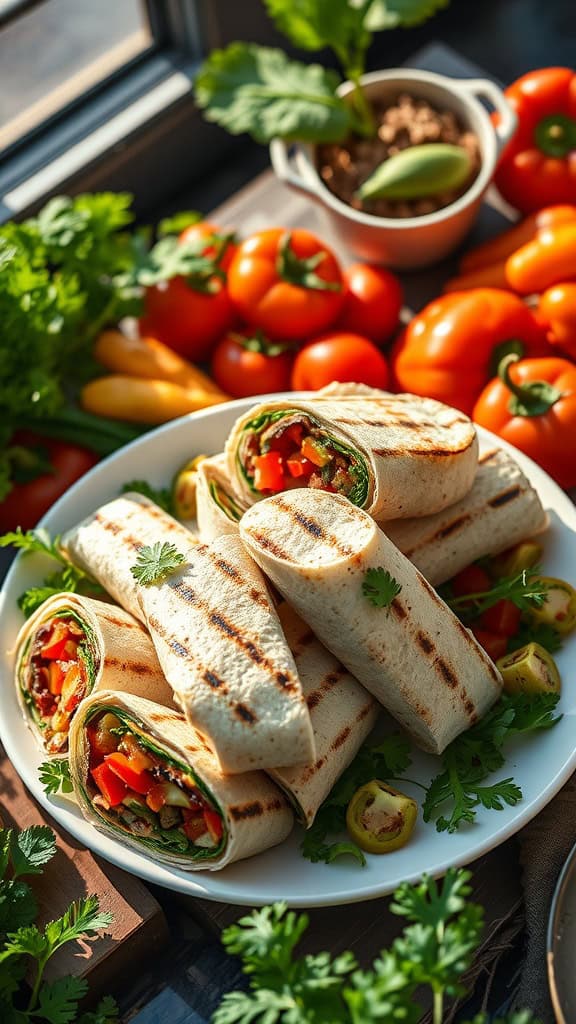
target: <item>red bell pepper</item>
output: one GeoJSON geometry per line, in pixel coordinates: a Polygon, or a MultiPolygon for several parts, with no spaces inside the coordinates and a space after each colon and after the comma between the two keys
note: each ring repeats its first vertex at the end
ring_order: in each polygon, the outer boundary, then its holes
{"type": "Polygon", "coordinates": [[[573,155],[576,148],[576,74],[571,68],[551,67],[532,71],[515,81],[505,92],[506,98],[517,114],[519,123],[515,134],[503,153],[495,175],[496,185],[505,199],[522,212],[528,212],[553,204],[576,202],[576,162],[573,155]]]}
{"type": "Polygon", "coordinates": [[[105,761],[91,770],[92,777],[105,800],[113,807],[119,805],[127,794],[128,788],[124,782],[114,773],[109,765],[105,761]]]}
{"type": "Polygon", "coordinates": [[[511,601],[506,599],[502,599],[484,612],[481,617],[481,621],[482,627],[491,632],[507,637],[512,637],[516,635],[520,627],[521,613],[520,609],[511,601]]]}
{"type": "Polygon", "coordinates": [[[131,763],[129,758],[120,751],[111,754],[106,757],[105,762],[113,773],[119,778],[132,790],[141,795],[146,795],[150,790],[154,784],[154,778],[150,772],[146,770],[142,771],[137,771],[131,763]]]}
{"type": "Polygon", "coordinates": [[[254,486],[256,490],[275,492],[281,491],[284,487],[284,477],[282,463],[282,456],[277,451],[271,451],[254,458],[254,465],[255,469],[254,478],[254,486]]]}
{"type": "Polygon", "coordinates": [[[473,623],[470,628],[476,639],[481,646],[492,660],[496,661],[507,653],[508,639],[505,635],[491,632],[480,627],[473,623]]]}

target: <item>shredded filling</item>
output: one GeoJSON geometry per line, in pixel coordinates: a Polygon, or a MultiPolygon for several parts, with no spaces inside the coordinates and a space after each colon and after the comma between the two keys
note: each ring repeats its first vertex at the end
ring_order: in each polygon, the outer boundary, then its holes
{"type": "Polygon", "coordinates": [[[69,728],[72,716],[88,690],[90,673],[86,632],[78,620],[70,615],[59,615],[39,626],[32,639],[21,677],[21,684],[25,699],[35,719],[42,730],[45,747],[49,753],[61,753],[67,750],[69,728]]]}
{"type": "Polygon", "coordinates": [[[111,712],[101,712],[90,720],[86,730],[89,747],[89,777],[87,789],[93,808],[102,816],[128,833],[156,847],[182,854],[192,854],[200,849],[213,853],[222,843],[224,828],[221,814],[202,791],[192,775],[154,747],[111,712]]]}

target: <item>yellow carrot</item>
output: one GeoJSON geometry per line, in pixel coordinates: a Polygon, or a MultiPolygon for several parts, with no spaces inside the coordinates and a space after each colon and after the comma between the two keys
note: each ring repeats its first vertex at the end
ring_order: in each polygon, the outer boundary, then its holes
{"type": "Polygon", "coordinates": [[[81,404],[86,411],[106,417],[133,422],[153,425],[160,424],[192,412],[222,403],[226,399],[202,390],[186,388],[166,380],[145,379],[126,375],[115,374],[92,380],[81,391],[81,404]]]}
{"type": "Polygon", "coordinates": [[[217,386],[213,380],[162,342],[153,337],[131,338],[117,330],[107,330],[100,334],[96,342],[94,352],[95,358],[108,369],[117,373],[138,377],[170,381],[183,387],[219,396],[224,399],[229,397],[217,386]]]}
{"type": "Polygon", "coordinates": [[[467,290],[474,288],[498,288],[510,291],[512,290],[505,273],[505,261],[473,270],[450,279],[443,284],[443,292],[451,292],[467,290]]]}
{"type": "Polygon", "coordinates": [[[542,208],[511,227],[507,230],[468,251],[461,260],[460,270],[464,275],[486,266],[504,261],[514,252],[534,238],[538,230],[576,220],[576,205],[567,204],[542,208]]]}

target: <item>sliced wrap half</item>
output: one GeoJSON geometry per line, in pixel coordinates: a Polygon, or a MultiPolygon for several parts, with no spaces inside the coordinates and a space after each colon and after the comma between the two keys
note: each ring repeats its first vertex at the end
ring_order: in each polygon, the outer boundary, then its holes
{"type": "Polygon", "coordinates": [[[15,658],[15,682],[19,701],[26,720],[41,746],[50,754],[61,754],[67,751],[70,724],[81,700],[93,692],[102,689],[131,693],[148,698],[162,705],[174,707],[172,689],[166,681],[150,637],[138,620],[118,606],[65,592],[44,602],[23,626],[17,639],[15,658]]]}
{"type": "Polygon", "coordinates": [[[187,870],[217,870],[234,861],[252,856],[283,841],[291,830],[294,818],[285,798],[264,773],[256,772],[226,778],[202,738],[193,731],[182,715],[139,697],[103,691],[85,699],[75,717],[70,737],[70,765],[75,794],[84,816],[103,832],[159,862],[187,870]]]}
{"type": "Polygon", "coordinates": [[[246,506],[242,504],[236,496],[226,469],[226,458],[223,452],[219,454],[205,459],[200,464],[197,471],[196,501],[197,525],[201,541],[210,541],[226,534],[238,535],[238,524],[246,506]]]}
{"type": "Polygon", "coordinates": [[[161,665],[189,722],[201,733],[217,755],[223,772],[236,773],[283,764],[313,763],[315,751],[310,717],[293,659],[261,573],[237,537],[229,536],[207,545],[201,543],[188,552],[186,564],[162,582],[139,588],[139,598],[161,665]]]}
{"type": "Polygon", "coordinates": [[[377,701],[350,674],[338,660],[323,646],[300,616],[284,601],[277,610],[287,640],[293,654],[310,714],[316,749],[316,759],[312,765],[293,768],[268,769],[268,774],[285,791],[294,807],[297,818],[307,827],[311,826],[318,810],[338,779],[353,759],[374,726],[381,709],[377,701]]]}
{"type": "Polygon", "coordinates": [[[62,536],[61,544],[68,557],[76,564],[90,573],[119,604],[137,618],[143,620],[142,611],[137,599],[138,586],[130,570],[136,561],[141,547],[159,542],[173,543],[185,553],[198,543],[197,538],[184,526],[147,498],[137,493],[128,493],[101,506],[90,516],[62,536]]]}
{"type": "Polygon", "coordinates": [[[382,528],[390,539],[428,579],[435,586],[449,579],[478,558],[495,555],[516,544],[545,530],[548,524],[548,517],[536,492],[514,459],[502,449],[489,448],[480,453],[477,476],[470,492],[456,504],[432,516],[407,520],[397,520],[382,524],[382,528]]]}
{"type": "Polygon", "coordinates": [[[439,754],[457,735],[481,717],[500,694],[501,675],[481,647],[425,579],[367,515],[341,497],[304,489],[266,499],[246,511],[240,526],[241,537],[258,564],[326,646],[425,749],[439,754]],[[368,570],[387,571],[402,589],[388,607],[376,607],[364,593],[368,570]]]}
{"type": "Polygon", "coordinates": [[[378,521],[432,514],[459,500],[470,490],[477,470],[478,444],[475,427],[466,415],[437,401],[406,394],[392,395],[382,393],[271,401],[256,406],[236,422],[226,443],[227,470],[241,503],[249,505],[271,493],[305,487],[339,493],[378,521]]]}

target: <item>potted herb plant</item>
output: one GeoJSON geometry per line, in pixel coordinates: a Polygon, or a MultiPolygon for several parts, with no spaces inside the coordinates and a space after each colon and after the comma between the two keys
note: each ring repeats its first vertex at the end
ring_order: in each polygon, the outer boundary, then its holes
{"type": "Polygon", "coordinates": [[[457,245],[472,223],[494,172],[498,151],[514,131],[516,119],[497,86],[487,80],[459,81],[421,71],[402,69],[365,74],[366,58],[374,33],[391,27],[416,25],[447,4],[448,0],[263,0],[275,24],[296,46],[310,51],[333,50],[344,76],[319,64],[294,61],[281,50],[238,41],[212,53],[201,68],[196,83],[196,99],[205,116],[235,134],[248,133],[258,142],[270,144],[272,163],[280,179],[321,205],[346,246],[361,257],[399,267],[423,266],[443,257],[457,245]],[[499,122],[495,130],[478,96],[488,99],[499,112],[499,122]]]}

